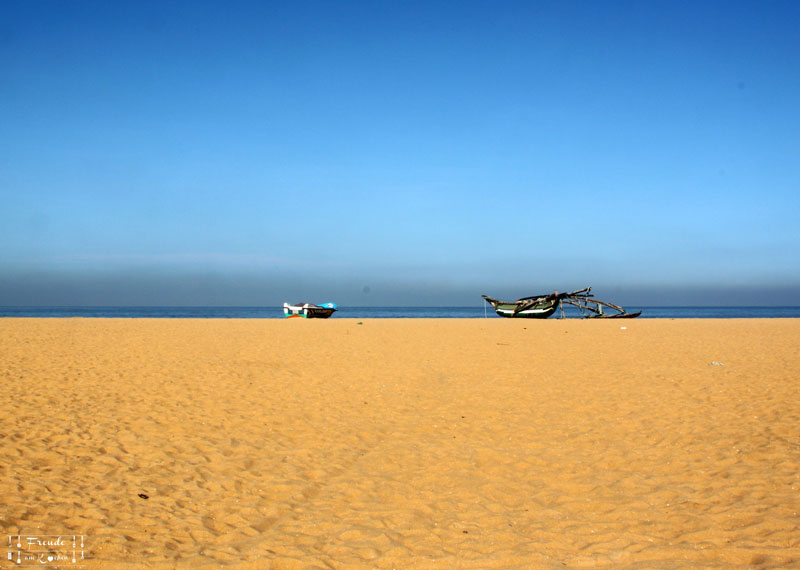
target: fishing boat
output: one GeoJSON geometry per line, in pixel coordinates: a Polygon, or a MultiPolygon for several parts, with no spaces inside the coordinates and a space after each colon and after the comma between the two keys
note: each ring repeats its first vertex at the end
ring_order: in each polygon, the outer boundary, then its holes
{"type": "Polygon", "coordinates": [[[293,305],[286,303],[282,304],[286,318],[298,317],[307,318],[329,318],[338,308],[337,304],[329,302],[319,305],[300,302],[293,305]]]}
{"type": "Polygon", "coordinates": [[[583,318],[635,318],[641,315],[641,311],[629,313],[620,306],[594,298],[591,292],[591,286],[580,290],[566,293],[555,292],[550,294],[525,297],[512,302],[501,301],[484,295],[481,296],[494,308],[498,315],[510,318],[548,318],[561,308],[561,317],[564,318],[563,303],[575,306],[583,318]]]}
{"type": "Polygon", "coordinates": [[[582,293],[587,292],[590,288],[569,293],[560,293],[557,291],[551,294],[528,296],[510,302],[498,300],[485,295],[481,295],[494,309],[499,316],[511,318],[531,318],[544,319],[549,317],[557,311],[563,299],[572,296],[577,296],[582,293]]]}

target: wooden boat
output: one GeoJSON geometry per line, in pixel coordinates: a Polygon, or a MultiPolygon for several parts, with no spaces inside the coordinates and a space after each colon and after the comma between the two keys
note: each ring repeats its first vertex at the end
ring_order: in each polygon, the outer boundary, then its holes
{"type": "Polygon", "coordinates": [[[296,317],[309,318],[329,318],[339,307],[334,303],[326,303],[319,305],[299,302],[293,305],[286,303],[282,304],[286,318],[296,317]]]}
{"type": "Polygon", "coordinates": [[[521,298],[512,302],[503,301],[483,295],[482,296],[495,310],[499,316],[511,318],[533,318],[542,319],[547,318],[556,312],[559,307],[562,300],[568,297],[576,297],[585,292],[589,292],[590,288],[569,293],[560,293],[556,290],[553,294],[537,295],[521,298]]]}
{"type": "Polygon", "coordinates": [[[595,299],[591,293],[591,286],[587,288],[567,293],[560,293],[556,290],[553,294],[525,297],[512,302],[505,302],[482,295],[485,300],[494,308],[498,315],[511,318],[547,318],[561,308],[562,319],[564,315],[562,302],[574,306],[579,310],[583,318],[635,318],[641,315],[641,311],[628,313],[620,306],[607,302],[595,299]],[[610,309],[614,312],[609,312],[605,310],[610,309]]]}

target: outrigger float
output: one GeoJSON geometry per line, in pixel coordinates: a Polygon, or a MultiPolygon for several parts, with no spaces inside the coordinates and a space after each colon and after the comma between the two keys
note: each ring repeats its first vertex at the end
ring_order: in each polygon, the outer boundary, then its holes
{"type": "Polygon", "coordinates": [[[564,318],[563,303],[577,307],[583,318],[635,318],[641,315],[641,311],[630,313],[618,305],[595,299],[591,293],[591,286],[581,290],[565,293],[555,292],[551,294],[524,297],[512,302],[503,301],[483,295],[481,296],[494,308],[499,316],[511,318],[533,318],[544,319],[550,317],[561,307],[561,318],[564,318]],[[606,312],[607,308],[615,312],[606,312]]]}

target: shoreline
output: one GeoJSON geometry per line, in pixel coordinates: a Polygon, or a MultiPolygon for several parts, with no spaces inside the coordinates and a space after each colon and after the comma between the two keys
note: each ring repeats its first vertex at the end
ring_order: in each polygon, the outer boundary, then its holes
{"type": "MultiPolygon", "coordinates": [[[[283,311],[278,307],[261,307],[32,307],[26,308],[0,307],[0,318],[24,317],[29,318],[45,317],[50,318],[94,317],[111,318],[209,318],[284,319],[283,311]]],[[[665,307],[627,306],[629,314],[642,310],[644,319],[727,318],[800,318],[800,307],[764,306],[747,307],[743,306],[719,307],[665,307]]],[[[341,307],[331,320],[346,318],[437,318],[494,319],[501,318],[488,306],[441,307],[341,307]]],[[[572,307],[567,307],[565,316],[569,319],[581,319],[581,315],[572,307]]],[[[549,319],[554,320],[560,318],[560,310],[549,319]]]]}

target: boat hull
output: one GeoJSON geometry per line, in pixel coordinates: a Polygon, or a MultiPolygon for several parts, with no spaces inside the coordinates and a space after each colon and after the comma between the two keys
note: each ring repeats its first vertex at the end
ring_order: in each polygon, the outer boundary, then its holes
{"type": "Polygon", "coordinates": [[[557,311],[559,304],[559,299],[546,299],[536,302],[527,301],[509,302],[505,302],[483,296],[484,298],[494,309],[499,316],[509,318],[546,319],[557,311]]]}
{"type": "Polygon", "coordinates": [[[283,306],[285,317],[289,318],[293,317],[312,318],[328,318],[338,309],[334,307],[325,307],[307,303],[291,305],[285,302],[283,306]]]}

